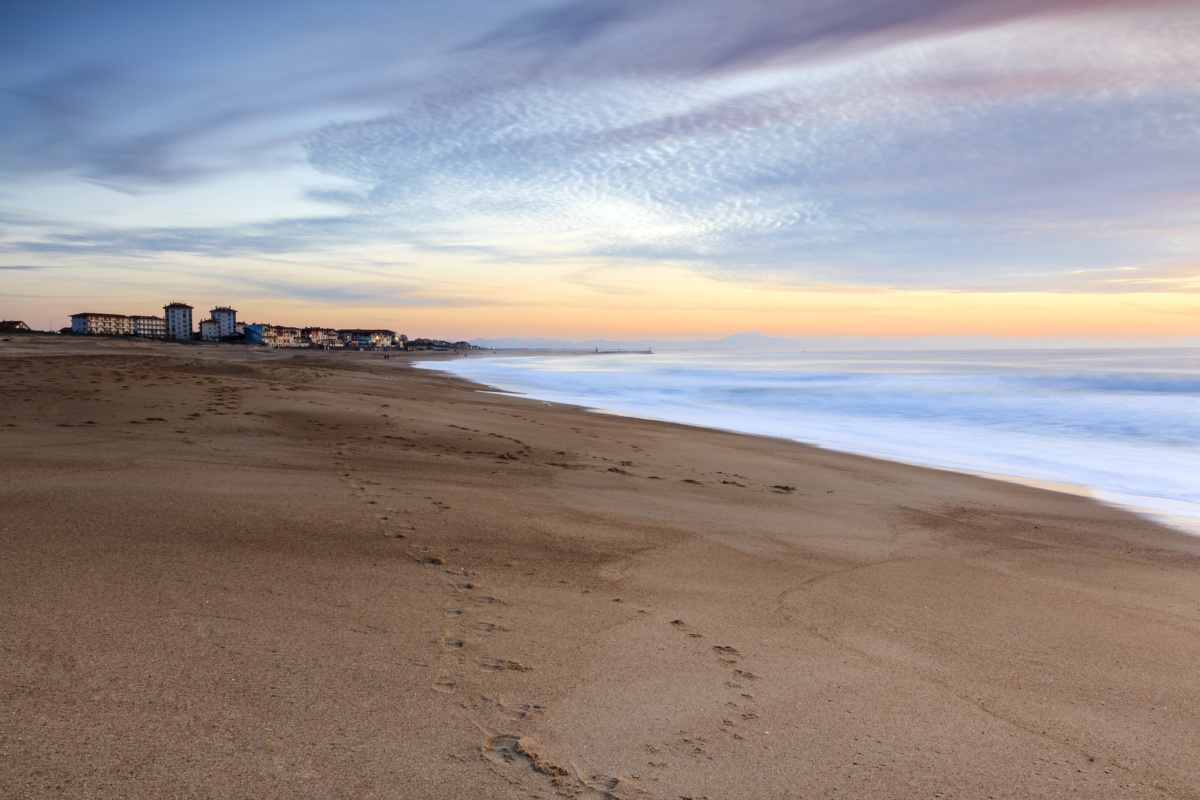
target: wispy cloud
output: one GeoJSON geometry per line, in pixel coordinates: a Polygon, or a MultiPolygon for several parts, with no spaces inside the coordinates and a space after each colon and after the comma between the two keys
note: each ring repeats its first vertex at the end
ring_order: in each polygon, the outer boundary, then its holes
{"type": "MultiPolygon", "coordinates": [[[[334,20],[317,4],[246,9],[253,22],[280,24],[278,44],[267,44],[193,14],[166,28],[128,8],[96,24],[120,41],[127,22],[145,49],[106,46],[77,19],[54,41],[51,11],[20,15],[13,24],[59,50],[48,62],[19,47],[0,57],[1,179],[66,173],[125,192],[153,192],[242,172],[263,172],[299,160],[340,186],[313,188],[308,197],[330,207],[331,215],[229,225],[119,227],[59,220],[37,235],[11,235],[2,249],[25,262],[40,253],[144,256],[160,253],[251,256],[334,251],[352,243],[397,241],[413,248],[525,263],[576,258],[683,263],[714,277],[835,285],[944,288],[1055,287],[1078,281],[1079,270],[1187,262],[1200,246],[1200,8],[1184,0],[1133,3],[1126,0],[753,0],[583,0],[489,4],[465,0],[443,6],[387,8],[354,1],[334,20]],[[186,24],[212,38],[202,48],[186,24]]],[[[1180,285],[1167,277],[1103,284],[1150,291],[1180,285]]],[[[577,278],[598,291],[617,290],[582,272],[577,278]]]]}
{"type": "MultiPolygon", "coordinates": [[[[532,54],[540,66],[547,57],[625,73],[630,71],[682,74],[735,70],[828,57],[849,50],[858,52],[902,41],[1003,24],[1010,21],[1130,9],[1129,0],[921,0],[899,3],[889,0],[667,0],[574,0],[535,10],[508,20],[469,44],[467,48],[504,49],[532,54]]],[[[1187,0],[1148,0],[1137,8],[1188,6],[1187,0]]]]}
{"type": "MultiPolygon", "coordinates": [[[[470,239],[503,231],[552,238],[574,253],[694,261],[715,272],[793,271],[809,280],[844,280],[901,286],[990,284],[999,275],[1028,278],[1032,269],[1049,275],[1095,262],[1130,257],[1153,245],[1145,236],[1097,245],[1093,231],[1114,219],[1171,218],[1195,226],[1195,208],[1175,209],[1164,199],[1200,176],[1195,126],[1178,122],[1197,119],[1200,102],[1176,56],[1129,59],[1120,75],[1096,51],[1095,38],[1081,47],[1063,25],[978,34],[887,51],[819,68],[792,68],[689,81],[648,80],[640,75],[588,81],[555,77],[494,90],[463,103],[431,97],[380,119],[327,127],[308,141],[310,162],[321,171],[361,183],[362,192],[336,198],[355,213],[395,217],[404,231],[470,239]]],[[[615,13],[602,19],[605,28],[627,18],[615,13]]],[[[1092,33],[1127,36],[1100,24],[1092,33]]]]}
{"type": "Polygon", "coordinates": [[[288,253],[334,247],[368,233],[369,225],[362,220],[345,218],[309,218],[305,219],[285,219],[267,223],[208,228],[198,227],[123,228],[97,228],[49,234],[38,240],[19,240],[8,243],[2,249],[10,252],[115,255],[130,257],[148,256],[161,253],[185,253],[220,257],[288,253]]]}

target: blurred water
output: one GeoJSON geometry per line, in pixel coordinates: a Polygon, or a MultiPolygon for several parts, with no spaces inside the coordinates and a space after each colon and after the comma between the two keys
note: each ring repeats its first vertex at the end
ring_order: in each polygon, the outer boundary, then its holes
{"type": "Polygon", "coordinates": [[[465,359],[425,364],[498,388],[607,411],[777,437],[932,466],[1089,487],[1100,498],[1200,520],[1200,348],[1138,350],[879,352],[841,353],[674,353],[465,359]]]}

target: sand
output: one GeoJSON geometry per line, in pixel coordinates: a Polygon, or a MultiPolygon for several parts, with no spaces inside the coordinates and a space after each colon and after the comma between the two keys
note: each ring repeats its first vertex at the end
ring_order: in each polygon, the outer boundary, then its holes
{"type": "Polygon", "coordinates": [[[598,414],[515,396],[479,393],[474,385],[373,354],[321,353],[16,335],[0,343],[0,593],[0,797],[629,798],[1200,797],[1200,540],[1077,496],[816,449],[796,443],[598,414]]]}

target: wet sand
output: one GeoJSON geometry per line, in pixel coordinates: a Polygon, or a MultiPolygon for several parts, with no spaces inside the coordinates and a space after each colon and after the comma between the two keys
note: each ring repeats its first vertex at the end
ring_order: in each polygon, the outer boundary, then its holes
{"type": "Polygon", "coordinates": [[[1080,497],[806,447],[796,443],[618,417],[501,394],[381,356],[14,336],[0,343],[0,594],[0,797],[627,798],[1200,797],[1200,540],[1080,497]]]}

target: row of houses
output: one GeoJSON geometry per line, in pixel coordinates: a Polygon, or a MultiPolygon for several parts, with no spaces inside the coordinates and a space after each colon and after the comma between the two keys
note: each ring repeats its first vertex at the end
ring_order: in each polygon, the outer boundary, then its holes
{"type": "Polygon", "coordinates": [[[315,347],[325,349],[340,347],[360,349],[404,349],[408,338],[388,329],[336,329],[316,327],[296,327],[256,324],[244,325],[245,342],[276,347],[315,347]]]}
{"type": "Polygon", "coordinates": [[[434,350],[438,351],[447,350],[480,350],[485,348],[483,348],[465,341],[450,342],[450,341],[425,338],[419,338],[406,341],[406,349],[411,350],[434,350]]]}
{"type": "Polygon", "coordinates": [[[293,348],[298,347],[373,349],[404,349],[408,338],[386,329],[335,329],[320,327],[294,327],[237,321],[237,310],[227,306],[212,308],[209,318],[199,320],[198,332],[193,325],[193,307],[184,303],[172,302],[164,306],[163,317],[87,312],[71,315],[71,333],[82,335],[126,335],[183,340],[199,339],[203,341],[236,341],[273,347],[293,348]]]}

